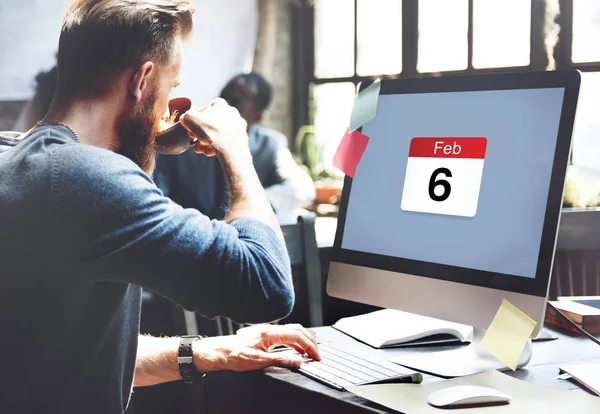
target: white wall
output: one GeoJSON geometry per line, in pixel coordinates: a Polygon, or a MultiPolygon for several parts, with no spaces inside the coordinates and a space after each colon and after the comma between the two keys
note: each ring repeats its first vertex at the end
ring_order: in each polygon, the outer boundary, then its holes
{"type": "Polygon", "coordinates": [[[173,95],[188,95],[194,100],[195,104],[199,106],[217,96],[227,81],[237,73],[251,70],[255,47],[258,17],[257,13],[257,0],[193,0],[196,10],[194,17],[194,33],[185,45],[181,78],[182,85],[174,91],[173,95]]]}
{"type": "MultiPolygon", "coordinates": [[[[185,45],[181,78],[182,85],[174,91],[173,95],[189,95],[199,105],[217,96],[227,80],[238,72],[250,70],[255,47],[257,22],[257,0],[193,0],[196,10],[194,17],[195,30],[192,36],[185,45]]],[[[46,70],[52,67],[57,49],[60,28],[68,0],[0,0],[0,24],[2,32],[0,39],[0,100],[27,100],[33,95],[34,77],[40,70],[46,70]]]]}
{"type": "Polygon", "coordinates": [[[20,0],[16,1],[0,0],[0,25],[2,32],[0,39],[0,100],[25,100],[32,96],[34,84],[34,76],[41,70],[46,70],[54,66],[62,19],[69,0],[20,0]]]}

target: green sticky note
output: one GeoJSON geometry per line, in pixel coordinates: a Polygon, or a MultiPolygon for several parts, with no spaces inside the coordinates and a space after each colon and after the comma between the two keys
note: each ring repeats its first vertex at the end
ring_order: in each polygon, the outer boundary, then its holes
{"type": "Polygon", "coordinates": [[[481,342],[481,346],[505,365],[513,370],[516,370],[521,354],[536,325],[535,321],[504,298],[500,307],[481,342]]]}
{"type": "Polygon", "coordinates": [[[355,96],[350,121],[350,132],[352,132],[365,124],[371,120],[376,116],[378,101],[381,87],[381,83],[380,79],[376,79],[372,84],[355,96]]]}

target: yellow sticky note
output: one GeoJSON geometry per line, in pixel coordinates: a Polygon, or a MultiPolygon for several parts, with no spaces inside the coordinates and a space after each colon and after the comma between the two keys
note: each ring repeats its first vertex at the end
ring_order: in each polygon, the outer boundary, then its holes
{"type": "Polygon", "coordinates": [[[536,325],[535,321],[505,299],[504,298],[500,307],[481,342],[481,347],[489,352],[500,361],[513,370],[516,370],[521,354],[536,325]]]}

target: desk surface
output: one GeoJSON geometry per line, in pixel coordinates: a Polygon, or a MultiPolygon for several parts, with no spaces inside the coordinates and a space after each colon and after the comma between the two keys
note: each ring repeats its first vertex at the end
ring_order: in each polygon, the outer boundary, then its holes
{"type": "MultiPolygon", "coordinates": [[[[389,413],[395,412],[349,393],[335,390],[290,370],[281,368],[270,368],[262,372],[237,374],[224,372],[214,376],[207,384],[208,412],[223,412],[300,413],[389,413]],[[222,396],[218,389],[226,384],[226,394],[222,396]]],[[[559,366],[566,362],[589,361],[600,361],[600,347],[585,338],[572,336],[558,332],[550,331],[560,339],[534,343],[532,360],[526,367],[515,372],[508,372],[508,375],[542,385],[572,389],[576,392],[585,392],[572,382],[552,379],[559,374],[559,366]]],[[[389,358],[403,354],[424,352],[424,347],[377,350],[361,343],[329,327],[315,328],[320,341],[331,341],[351,347],[360,348],[378,357],[389,358]]],[[[424,382],[430,382],[444,380],[424,373],[424,382]]],[[[448,349],[448,347],[427,347],[427,351],[448,349]]]]}

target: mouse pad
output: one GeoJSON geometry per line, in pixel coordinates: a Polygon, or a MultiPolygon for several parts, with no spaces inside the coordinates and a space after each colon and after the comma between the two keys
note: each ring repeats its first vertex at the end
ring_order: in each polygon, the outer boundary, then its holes
{"type": "Polygon", "coordinates": [[[538,385],[510,377],[497,371],[492,370],[483,373],[426,384],[383,384],[348,387],[348,391],[376,403],[406,414],[432,414],[446,412],[456,414],[460,412],[495,413],[501,414],[510,413],[520,414],[525,413],[565,413],[569,412],[580,413],[600,413],[600,398],[582,393],[559,388],[538,385]],[[439,389],[452,386],[468,384],[486,386],[494,388],[509,395],[512,399],[510,403],[505,405],[487,406],[463,408],[436,408],[427,403],[429,394],[439,389]]]}

